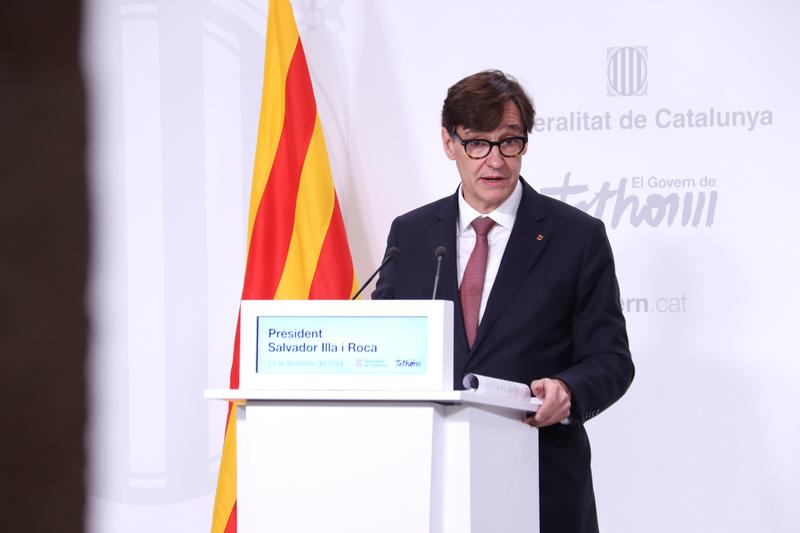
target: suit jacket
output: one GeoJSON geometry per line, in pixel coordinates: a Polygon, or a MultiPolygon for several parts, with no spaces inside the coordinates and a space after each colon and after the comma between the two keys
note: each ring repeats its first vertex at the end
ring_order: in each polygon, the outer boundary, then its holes
{"type": "Polygon", "coordinates": [[[454,386],[461,390],[463,374],[471,372],[526,383],[542,377],[559,378],[569,385],[572,393],[572,424],[539,429],[540,479],[540,524],[542,533],[594,533],[598,529],[590,466],[590,447],[583,423],[604,410],[626,392],[635,371],[630,355],[611,249],[602,222],[562,202],[540,195],[523,180],[523,194],[515,222],[471,350],[468,348],[457,284],[456,253],[457,195],[446,197],[396,218],[391,227],[386,247],[397,246],[401,253],[381,272],[372,299],[430,299],[435,271],[434,249],[443,245],[446,250],[437,297],[454,302],[454,386]]]}

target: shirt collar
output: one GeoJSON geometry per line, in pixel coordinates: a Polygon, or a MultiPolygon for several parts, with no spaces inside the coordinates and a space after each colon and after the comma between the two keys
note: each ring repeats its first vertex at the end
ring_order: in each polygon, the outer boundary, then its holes
{"type": "Polygon", "coordinates": [[[459,212],[458,225],[458,230],[460,234],[469,229],[472,222],[475,218],[482,216],[487,216],[493,219],[497,225],[502,226],[510,231],[513,227],[522,196],[522,181],[518,179],[515,189],[507,199],[494,210],[486,214],[482,214],[472,207],[467,202],[463,197],[461,184],[457,192],[459,212]]]}

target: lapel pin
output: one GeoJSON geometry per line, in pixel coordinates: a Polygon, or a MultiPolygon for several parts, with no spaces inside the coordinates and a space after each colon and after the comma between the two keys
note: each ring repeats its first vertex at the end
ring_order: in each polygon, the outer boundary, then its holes
{"type": "Polygon", "coordinates": [[[541,234],[537,234],[536,239],[537,241],[541,241],[544,240],[544,236],[541,234]]]}

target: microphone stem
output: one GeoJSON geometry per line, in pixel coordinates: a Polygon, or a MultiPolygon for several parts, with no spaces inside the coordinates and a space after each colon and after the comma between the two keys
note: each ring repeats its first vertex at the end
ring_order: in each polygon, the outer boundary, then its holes
{"type": "Polygon", "coordinates": [[[387,256],[379,267],[369,278],[361,287],[355,295],[350,300],[355,300],[366,288],[370,283],[378,274],[389,261],[393,256],[387,256]]]}
{"type": "Polygon", "coordinates": [[[437,292],[440,275],[440,268],[442,260],[442,255],[437,255],[437,264],[436,273],[432,295],[432,300],[435,300],[437,292]]]}

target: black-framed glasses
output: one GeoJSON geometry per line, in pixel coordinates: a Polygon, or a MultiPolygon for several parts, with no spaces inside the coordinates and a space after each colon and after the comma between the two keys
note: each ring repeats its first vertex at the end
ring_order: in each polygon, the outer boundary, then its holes
{"type": "Polygon", "coordinates": [[[482,159],[487,157],[490,153],[493,146],[497,146],[501,155],[505,157],[515,157],[521,154],[525,148],[528,138],[520,136],[515,136],[503,138],[498,141],[492,141],[485,139],[478,138],[472,139],[463,139],[454,131],[453,136],[460,142],[468,156],[473,159],[482,159]]]}

